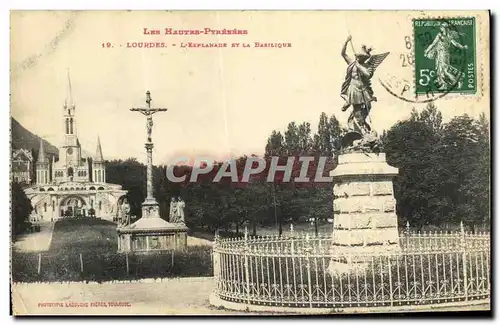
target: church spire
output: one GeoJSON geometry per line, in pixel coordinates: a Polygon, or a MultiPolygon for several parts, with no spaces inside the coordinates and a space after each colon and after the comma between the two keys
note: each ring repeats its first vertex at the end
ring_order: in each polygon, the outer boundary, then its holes
{"type": "Polygon", "coordinates": [[[70,73],[69,69],[67,69],[67,79],[68,83],[67,94],[65,100],[65,106],[64,104],[65,109],[69,107],[70,108],[75,108],[75,106],[72,94],[72,88],[71,84],[70,73]]]}
{"type": "Polygon", "coordinates": [[[94,158],[94,162],[102,162],[104,161],[102,151],[100,140],[100,138],[98,135],[97,144],[96,153],[94,158]]]}
{"type": "Polygon", "coordinates": [[[43,143],[43,139],[41,137],[40,139],[40,145],[38,154],[38,158],[37,162],[40,163],[46,163],[47,161],[46,157],[43,143]]]}

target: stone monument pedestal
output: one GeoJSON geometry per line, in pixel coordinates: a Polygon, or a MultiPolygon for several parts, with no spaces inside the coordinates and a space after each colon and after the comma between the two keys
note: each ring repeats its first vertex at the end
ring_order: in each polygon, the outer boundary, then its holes
{"type": "Polygon", "coordinates": [[[171,223],[162,219],[159,214],[159,206],[155,199],[147,198],[142,206],[142,213],[143,217],[134,223],[117,229],[118,235],[118,252],[144,252],[168,250],[177,250],[187,247],[187,233],[188,229],[183,223],[171,223]]]}
{"type": "Polygon", "coordinates": [[[398,174],[398,169],[388,165],[386,161],[385,153],[370,153],[356,152],[339,155],[339,164],[329,175],[333,177],[334,185],[334,220],[332,242],[332,259],[328,268],[331,273],[340,273],[349,272],[356,268],[363,268],[373,256],[381,253],[385,254],[400,250],[397,216],[395,212],[396,202],[394,195],[392,178],[398,174]]]}

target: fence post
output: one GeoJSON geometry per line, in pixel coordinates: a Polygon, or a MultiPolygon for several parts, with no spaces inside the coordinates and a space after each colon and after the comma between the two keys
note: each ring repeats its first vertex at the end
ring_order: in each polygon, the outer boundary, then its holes
{"type": "Polygon", "coordinates": [[[220,256],[218,248],[220,244],[219,231],[220,230],[216,229],[214,237],[214,241],[212,251],[212,258],[213,268],[215,283],[215,292],[218,294],[220,290],[221,285],[220,284],[220,275],[221,271],[220,260],[220,256]]]}
{"type": "Polygon", "coordinates": [[[464,290],[465,300],[468,301],[468,291],[467,270],[467,253],[466,248],[467,250],[466,240],[466,236],[463,223],[461,220],[460,227],[461,234],[460,238],[460,242],[462,251],[462,258],[463,262],[462,264],[463,274],[464,290]]]}
{"type": "MultiPolygon", "coordinates": [[[[394,304],[393,289],[392,271],[391,262],[391,258],[394,256],[392,255],[388,255],[388,269],[389,287],[389,293],[391,306],[395,305],[394,304]]],[[[398,257],[396,256],[395,256],[396,258],[398,257]]]]}
{"type": "Polygon", "coordinates": [[[38,266],[37,271],[39,275],[41,272],[41,253],[39,253],[38,258],[38,266]]]}
{"type": "Polygon", "coordinates": [[[250,304],[250,289],[249,268],[249,258],[248,254],[249,250],[248,239],[248,228],[249,227],[245,226],[244,235],[244,248],[243,253],[244,251],[244,257],[245,273],[246,289],[247,303],[250,304]]]}
{"type": "Polygon", "coordinates": [[[405,232],[406,242],[406,249],[409,249],[409,245],[410,229],[410,225],[408,221],[407,220],[405,232]]]}
{"type": "Polygon", "coordinates": [[[312,248],[310,242],[309,235],[307,232],[306,237],[306,246],[304,250],[306,254],[306,265],[308,281],[308,287],[309,305],[311,309],[313,307],[312,294],[311,272],[310,269],[311,269],[310,262],[310,256],[312,248]]]}
{"type": "Polygon", "coordinates": [[[82,253],[79,254],[80,260],[80,264],[81,268],[80,266],[82,276],[83,278],[83,269],[84,271],[83,266],[83,262],[82,253]]]}
{"type": "Polygon", "coordinates": [[[126,270],[128,276],[129,274],[129,262],[128,253],[125,254],[126,262],[126,270]]]}

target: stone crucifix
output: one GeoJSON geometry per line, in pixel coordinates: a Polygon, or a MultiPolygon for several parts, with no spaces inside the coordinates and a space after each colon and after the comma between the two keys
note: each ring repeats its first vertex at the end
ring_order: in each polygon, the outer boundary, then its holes
{"type": "Polygon", "coordinates": [[[147,127],[148,141],[150,144],[152,141],[152,137],[151,139],[153,123],[152,115],[158,112],[163,112],[169,110],[165,108],[151,108],[151,102],[152,100],[150,95],[150,91],[146,91],[146,102],[148,107],[146,108],[132,108],[129,110],[133,111],[137,111],[146,116],[147,120],[146,127],[147,127]]]}
{"type": "Polygon", "coordinates": [[[130,111],[137,111],[146,116],[147,120],[146,124],[147,130],[147,142],[145,143],[145,147],[147,151],[147,201],[154,201],[153,190],[152,160],[152,151],[153,147],[152,138],[152,134],[153,122],[152,115],[158,112],[162,112],[167,111],[167,108],[151,108],[151,100],[150,91],[146,91],[146,98],[147,108],[131,108],[130,111]]]}

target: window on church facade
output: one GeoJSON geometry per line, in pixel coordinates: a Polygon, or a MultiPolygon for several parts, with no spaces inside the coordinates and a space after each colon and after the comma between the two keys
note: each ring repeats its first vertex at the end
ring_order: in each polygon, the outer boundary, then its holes
{"type": "Polygon", "coordinates": [[[47,212],[47,203],[44,203],[44,212],[47,212]]]}

